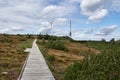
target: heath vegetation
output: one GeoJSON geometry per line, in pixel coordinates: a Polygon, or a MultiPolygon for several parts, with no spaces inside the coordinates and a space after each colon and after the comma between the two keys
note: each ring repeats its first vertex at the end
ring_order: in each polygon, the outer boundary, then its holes
{"type": "MultiPolygon", "coordinates": [[[[67,70],[66,70],[70,65],[83,60],[83,59],[89,55],[95,55],[100,53],[100,50],[90,47],[86,46],[86,44],[82,44],[85,42],[82,43],[78,42],[76,42],[70,38],[66,36],[60,37],[53,36],[47,35],[39,35],[38,38],[38,42],[37,40],[38,45],[44,56],[52,72],[55,77],[56,80],[64,80],[65,78],[64,79],[64,74],[65,74],[67,70]]],[[[72,80],[74,80],[73,78],[72,80]]]]}
{"type": "Polygon", "coordinates": [[[22,67],[26,58],[28,54],[26,53],[24,53],[25,48],[31,47],[32,45],[33,38],[32,40],[32,38],[28,38],[27,35],[12,35],[4,34],[0,34],[0,80],[17,80],[22,67]]]}

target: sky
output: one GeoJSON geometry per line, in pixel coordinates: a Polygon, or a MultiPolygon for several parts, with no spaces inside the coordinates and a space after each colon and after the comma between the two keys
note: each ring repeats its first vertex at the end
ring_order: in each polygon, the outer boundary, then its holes
{"type": "Polygon", "coordinates": [[[76,40],[100,40],[104,38],[104,39],[109,40],[112,38],[115,38],[116,40],[120,39],[120,5],[120,0],[0,0],[0,33],[15,34],[28,34],[26,33],[33,34],[39,34],[39,33],[43,34],[47,34],[59,36],[69,36],[70,28],[70,21],[71,19],[72,31],[72,35],[71,37],[76,40]],[[52,23],[52,27],[51,25],[50,23],[52,23]]]}

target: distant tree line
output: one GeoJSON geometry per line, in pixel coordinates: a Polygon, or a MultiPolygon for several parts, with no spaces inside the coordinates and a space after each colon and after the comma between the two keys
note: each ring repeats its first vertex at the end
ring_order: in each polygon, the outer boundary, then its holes
{"type": "Polygon", "coordinates": [[[73,40],[73,39],[67,36],[58,36],[60,37],[51,35],[45,34],[46,35],[39,34],[37,38],[39,39],[52,40],[73,40]]]}

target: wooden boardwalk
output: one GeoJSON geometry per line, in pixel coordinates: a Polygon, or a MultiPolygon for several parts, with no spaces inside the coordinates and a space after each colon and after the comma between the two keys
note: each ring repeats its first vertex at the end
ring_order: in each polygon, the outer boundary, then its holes
{"type": "Polygon", "coordinates": [[[22,74],[20,80],[55,80],[51,72],[50,71],[50,70],[47,65],[42,54],[39,49],[36,43],[36,40],[34,40],[32,48],[28,50],[30,53],[26,62],[26,64],[22,74]]]}

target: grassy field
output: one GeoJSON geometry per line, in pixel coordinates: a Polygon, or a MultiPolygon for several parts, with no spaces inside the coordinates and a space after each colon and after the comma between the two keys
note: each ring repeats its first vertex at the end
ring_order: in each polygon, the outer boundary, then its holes
{"type": "Polygon", "coordinates": [[[92,53],[91,54],[95,55],[99,53],[100,53],[100,51],[96,49],[87,47],[85,44],[71,42],[69,38],[61,37],[62,38],[58,38],[60,37],[56,38],[56,40],[52,38],[51,40],[43,39],[38,39],[38,45],[40,48],[44,56],[45,57],[48,64],[50,68],[53,73],[54,77],[55,75],[56,80],[64,80],[64,72],[67,67],[72,64],[79,61],[83,60],[85,56],[86,57],[88,54],[92,53]]]}
{"type": "MultiPolygon", "coordinates": [[[[37,43],[45,58],[47,63],[51,70],[56,80],[120,80],[120,40],[116,41],[115,42],[113,38],[111,41],[107,42],[103,41],[105,40],[97,41],[75,41],[68,37],[60,37],[45,35],[40,35],[39,34],[37,43]]],[[[25,49],[32,46],[32,42],[34,38],[30,35],[10,35],[2,34],[4,35],[0,35],[0,80],[17,80],[18,77],[20,73],[21,69],[28,54],[24,52],[25,49]]]]}
{"type": "Polygon", "coordinates": [[[23,35],[25,36],[21,35],[8,35],[6,34],[2,35],[1,33],[0,38],[0,80],[17,80],[18,77],[22,67],[26,58],[28,54],[26,53],[24,53],[24,49],[32,46],[32,44],[33,38],[28,38],[30,37],[23,35]]]}
{"type": "Polygon", "coordinates": [[[120,63],[120,49],[119,40],[118,42],[114,42],[96,41],[75,41],[70,38],[66,37],[57,37],[46,35],[48,36],[43,35],[45,36],[40,35],[37,43],[45,58],[47,63],[49,66],[56,80],[120,80],[120,67],[119,69],[120,63]]]}
{"type": "MultiPolygon", "coordinates": [[[[113,43],[109,42],[95,41],[88,41],[84,43],[81,44],[85,44],[87,47],[97,49],[101,52],[96,55],[89,55],[86,57],[81,61],[75,63],[67,67],[64,74],[64,79],[67,80],[120,80],[120,45],[119,41],[117,41],[113,43]]],[[[77,42],[80,43],[82,42],[77,42]]]]}

